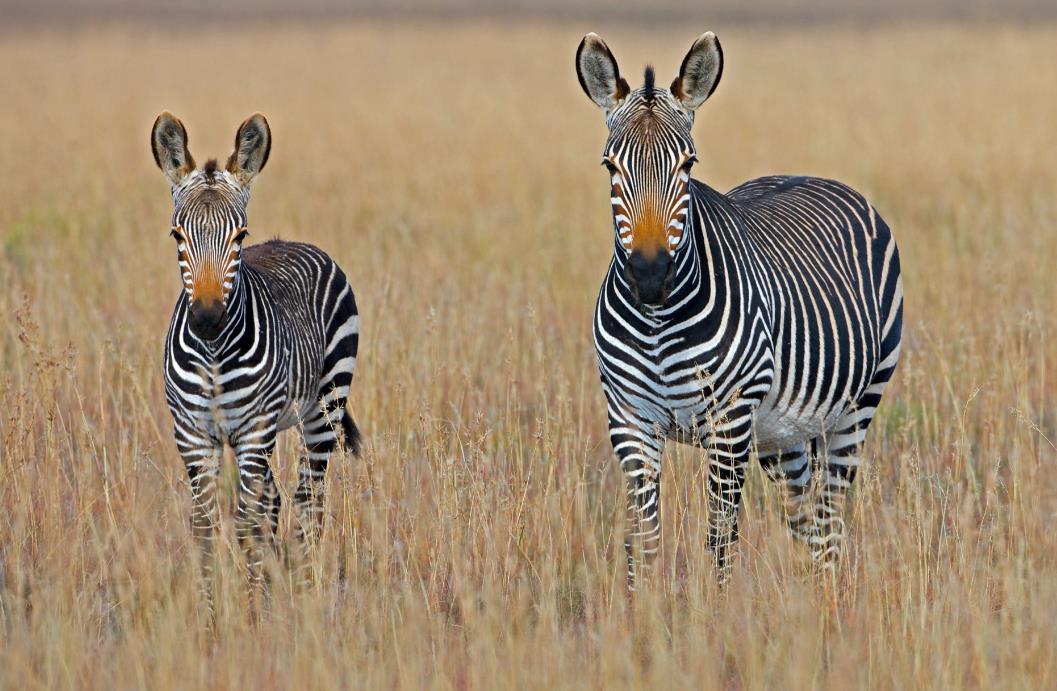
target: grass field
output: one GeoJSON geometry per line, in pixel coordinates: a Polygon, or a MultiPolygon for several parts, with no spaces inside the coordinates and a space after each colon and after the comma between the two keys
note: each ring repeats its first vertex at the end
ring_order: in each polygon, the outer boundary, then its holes
{"type": "MultiPolygon", "coordinates": [[[[1045,688],[1057,684],[1057,27],[791,28],[782,30],[701,25],[639,29],[572,24],[364,23],[175,31],[130,26],[0,37],[0,688],[1045,688]],[[808,173],[843,179],[867,194],[890,223],[900,243],[906,292],[904,355],[866,446],[871,461],[856,488],[848,555],[832,592],[809,577],[801,550],[786,537],[775,492],[754,465],[743,507],[743,538],[733,580],[722,596],[713,585],[705,549],[702,452],[672,449],[663,484],[663,574],[630,604],[623,589],[623,483],[606,436],[589,326],[593,302],[613,246],[606,175],[599,166],[605,124],[580,90],[572,66],[577,40],[589,29],[601,32],[636,85],[647,60],[671,76],[694,36],[714,28],[723,41],[727,70],[714,98],[699,112],[696,175],[719,189],[767,173],[808,173]],[[161,343],[180,286],[173,241],[167,236],[172,203],[147,141],[153,117],[169,108],[189,126],[191,152],[199,159],[228,156],[238,122],[257,109],[270,118],[275,143],[250,205],[251,242],[276,236],[318,243],[345,267],[359,298],[364,331],[352,407],[369,441],[363,458],[333,464],[322,580],[313,593],[292,594],[280,581],[258,629],[246,617],[237,546],[229,536],[224,546],[216,639],[201,634],[196,623],[186,476],[170,436],[170,417],[162,396],[161,343]]],[[[294,487],[292,439],[282,443],[274,465],[287,500],[294,487]]],[[[233,500],[231,472],[225,474],[228,519],[233,500]]],[[[285,508],[281,533],[293,537],[285,508]]]]}

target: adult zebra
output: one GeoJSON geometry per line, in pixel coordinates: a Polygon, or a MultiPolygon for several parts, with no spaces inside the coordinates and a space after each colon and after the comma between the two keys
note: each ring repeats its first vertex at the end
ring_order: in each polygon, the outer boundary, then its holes
{"type": "Polygon", "coordinates": [[[694,41],[669,89],[655,87],[652,68],[646,68],[644,87],[632,92],[610,50],[596,34],[587,34],[576,53],[577,74],[584,91],[604,111],[609,132],[603,159],[611,178],[616,248],[597,301],[594,335],[602,384],[607,400],[611,441],[628,481],[628,523],[625,540],[630,588],[635,588],[637,564],[646,569],[660,545],[659,482],[666,439],[702,444],[708,451],[708,538],[722,582],[730,575],[730,550],[737,538],[737,515],[746,464],[753,449],[770,477],[784,482],[786,518],[794,536],[808,542],[816,564],[831,567],[839,556],[844,529],[841,503],[856,474],[865,433],[899,358],[902,318],[902,290],[897,249],[887,225],[859,193],[840,183],[819,178],[776,176],[752,180],[723,195],[689,176],[697,157],[691,133],[695,110],[714,92],[722,74],[723,56],[718,39],[709,31],[694,41]],[[821,486],[813,493],[812,454],[819,459],[821,486]]]}
{"type": "Polygon", "coordinates": [[[201,547],[205,607],[212,618],[212,546],[219,517],[215,483],[225,442],[233,448],[240,476],[235,532],[247,555],[251,584],[260,585],[264,543],[271,543],[278,523],[280,496],[268,463],[278,431],[300,424],[307,453],[300,458],[299,483],[294,496],[299,536],[306,548],[322,531],[326,468],[338,440],[335,430],[340,425],[348,449],[358,452],[361,437],[346,407],[359,341],[359,318],[353,293],[343,271],[322,251],[312,245],[275,240],[242,249],[248,232],[246,210],[251,182],[269,160],[271,132],[263,115],[253,114],[237,130],[234,150],[223,170],[212,160],[199,170],[188,149],[186,128],[167,111],[156,119],[150,136],[155,161],[171,182],[174,207],[171,233],[176,242],[184,290],[177,301],[165,344],[165,389],[174,424],[175,439],[189,476],[193,501],[192,533],[201,547]]]}

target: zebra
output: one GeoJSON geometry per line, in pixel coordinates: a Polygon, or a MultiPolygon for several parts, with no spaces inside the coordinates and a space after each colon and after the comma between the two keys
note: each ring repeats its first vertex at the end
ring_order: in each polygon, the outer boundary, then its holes
{"type": "Polygon", "coordinates": [[[719,583],[728,581],[738,532],[738,511],[747,463],[754,452],[769,477],[784,486],[784,517],[793,536],[806,545],[819,572],[833,574],[846,530],[841,508],[858,470],[865,434],[900,355],[903,295],[897,247],[887,224],[863,196],[840,182],[813,177],[771,176],[749,181],[723,194],[690,176],[698,157],[691,134],[695,111],[713,94],[723,72],[723,52],[716,36],[709,31],[694,41],[669,89],[657,86],[652,68],[646,67],[643,87],[631,91],[606,43],[594,33],[584,36],[575,56],[581,88],[604,112],[608,133],[602,161],[610,176],[615,248],[596,303],[593,332],[611,442],[626,479],[628,497],[625,545],[629,589],[645,577],[660,546],[659,485],[664,447],[667,440],[702,445],[707,451],[707,539],[719,583]]]}
{"type": "Polygon", "coordinates": [[[213,545],[218,521],[216,482],[224,445],[232,446],[239,473],[235,534],[246,555],[251,585],[260,586],[265,546],[274,546],[281,500],[269,463],[280,430],[300,425],[306,452],[299,460],[299,482],[293,498],[297,514],[296,534],[307,551],[323,532],[325,472],[338,443],[336,428],[341,427],[346,447],[358,455],[362,438],[346,405],[357,357],[360,324],[355,298],[346,276],[335,262],[314,245],[276,240],[243,248],[248,233],[246,208],[253,179],[264,167],[270,154],[271,132],[265,117],[255,113],[238,128],[233,152],[222,170],[214,159],[198,169],[188,147],[188,134],[182,122],[166,111],[153,124],[151,141],[155,162],[170,181],[174,207],[170,233],[175,240],[183,285],[165,340],[164,373],[166,399],[173,418],[176,445],[188,472],[193,504],[191,528],[201,556],[202,593],[208,617],[212,618],[213,545]]]}

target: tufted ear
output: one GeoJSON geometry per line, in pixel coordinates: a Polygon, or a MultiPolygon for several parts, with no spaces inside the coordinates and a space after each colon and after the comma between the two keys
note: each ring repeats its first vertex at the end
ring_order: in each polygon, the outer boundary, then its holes
{"type": "Polygon", "coordinates": [[[166,111],[159,115],[152,128],[151,139],[152,152],[157,165],[170,180],[174,186],[180,184],[195,168],[195,162],[187,147],[188,137],[186,130],[182,122],[170,113],[166,111]]]}
{"type": "Polygon", "coordinates": [[[589,33],[582,39],[576,54],[576,67],[579,81],[584,91],[599,107],[608,112],[618,105],[631,92],[628,83],[620,76],[617,63],[611,51],[602,39],[594,33],[589,33]]]}
{"type": "Polygon", "coordinates": [[[682,61],[679,74],[672,83],[671,92],[684,110],[694,111],[709,98],[716,88],[721,78],[723,66],[723,55],[719,41],[713,33],[709,31],[701,35],[694,43],[682,61]]]}
{"type": "Polygon", "coordinates": [[[226,170],[232,173],[243,187],[248,186],[255,176],[264,168],[269,156],[271,144],[271,135],[269,126],[264,116],[259,113],[253,115],[242,123],[237,132],[233,151],[226,164],[226,170]]]}

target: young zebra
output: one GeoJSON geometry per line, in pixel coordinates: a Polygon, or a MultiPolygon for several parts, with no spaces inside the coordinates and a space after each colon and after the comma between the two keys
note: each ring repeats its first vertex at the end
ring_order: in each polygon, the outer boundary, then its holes
{"type": "Polygon", "coordinates": [[[183,124],[167,111],[156,119],[150,136],[155,161],[171,182],[174,205],[171,234],[175,238],[184,289],[177,301],[165,344],[165,384],[177,447],[187,467],[193,500],[192,532],[201,548],[204,601],[212,617],[212,548],[219,513],[215,485],[225,442],[233,448],[240,476],[236,522],[236,534],[247,555],[251,584],[260,586],[264,542],[270,544],[278,523],[280,497],[268,463],[278,431],[300,424],[307,453],[300,460],[300,481],[295,494],[299,537],[307,547],[322,531],[326,466],[337,445],[336,428],[341,427],[347,448],[358,453],[360,435],[346,407],[358,349],[359,321],[354,295],[343,271],[322,251],[312,245],[275,240],[243,249],[247,231],[246,209],[252,181],[268,161],[272,135],[264,116],[255,113],[238,128],[234,150],[223,169],[212,159],[199,169],[187,148],[188,136],[183,124]]]}
{"type": "Polygon", "coordinates": [[[607,45],[594,33],[582,39],[575,60],[583,91],[604,111],[609,133],[602,160],[610,175],[616,249],[599,295],[593,326],[602,385],[607,399],[611,441],[628,481],[629,502],[626,535],[629,587],[634,589],[637,567],[647,568],[660,543],[659,483],[665,440],[702,444],[711,456],[708,474],[709,541],[721,582],[729,577],[731,548],[737,538],[737,516],[746,463],[754,449],[768,474],[786,485],[786,518],[794,536],[807,542],[818,566],[833,567],[844,532],[842,501],[856,474],[865,433],[899,358],[902,318],[902,290],[897,249],[887,225],[861,195],[841,183],[817,178],[776,176],[752,180],[723,195],[689,176],[697,157],[691,134],[694,112],[716,90],[724,60],[718,40],[710,31],[693,43],[669,89],[655,86],[652,68],[647,68],[644,87],[631,91],[607,45]],[[817,455],[822,484],[812,505],[812,455],[817,455]]]}

